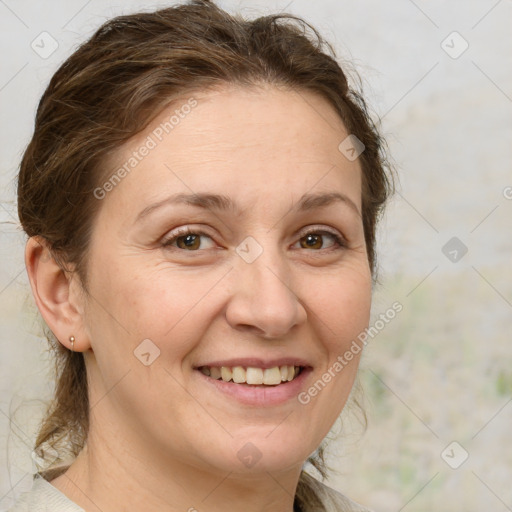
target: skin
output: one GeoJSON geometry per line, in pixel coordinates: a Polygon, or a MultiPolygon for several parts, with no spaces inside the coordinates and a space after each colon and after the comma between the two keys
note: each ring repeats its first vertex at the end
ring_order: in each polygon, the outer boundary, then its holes
{"type": "Polygon", "coordinates": [[[293,498],[303,463],[326,436],[344,406],[355,379],[360,352],[306,405],[294,398],[278,406],[252,406],[240,404],[212,387],[192,368],[200,362],[239,357],[302,357],[313,367],[302,389],[312,386],[370,322],[371,279],[361,217],[361,169],[358,161],[348,161],[337,147],[349,134],[331,106],[313,93],[279,89],[274,86],[244,88],[228,85],[186,96],[158,114],[149,126],[111,156],[104,169],[118,169],[158,126],[193,95],[198,105],[104,197],[94,224],[88,260],[89,294],[83,292],[76,276],[63,273],[36,236],[27,242],[26,264],[34,296],[41,314],[61,343],[70,348],[69,335],[75,335],[75,350],[84,353],[88,375],[91,410],[88,443],[67,472],[50,483],[88,512],[131,510],[159,511],[228,510],[293,512],[293,498]],[[191,193],[207,192],[225,194],[239,205],[240,213],[202,209],[187,205],[168,205],[135,222],[138,213],[148,206],[176,192],[191,193]],[[355,204],[355,210],[345,201],[302,213],[291,211],[303,193],[335,191],[344,194],[355,204]],[[182,244],[164,248],[161,242],[185,225],[206,232],[188,249],[182,244]],[[252,264],[243,260],[235,250],[247,236],[252,236],[264,251],[252,264]],[[150,339],[160,349],[160,356],[147,367],[133,353],[143,339],[150,339]],[[258,448],[261,458],[252,468],[242,464],[236,454],[248,441],[258,448]],[[331,235],[317,235],[329,229],[346,238],[348,246],[339,248],[331,235]],[[311,226],[318,237],[308,246],[304,232],[311,226]]]}

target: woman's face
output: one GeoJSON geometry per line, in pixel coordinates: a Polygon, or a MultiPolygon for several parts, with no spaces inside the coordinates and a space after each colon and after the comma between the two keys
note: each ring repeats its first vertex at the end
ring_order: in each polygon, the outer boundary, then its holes
{"type": "Polygon", "coordinates": [[[94,192],[101,204],[93,229],[89,258],[89,297],[84,307],[84,324],[92,350],[85,353],[90,383],[91,429],[103,430],[102,437],[129,448],[133,456],[149,464],[178,462],[205,470],[240,472],[280,471],[301,464],[317,448],[342,410],[354,382],[360,353],[347,363],[343,355],[369,322],[371,279],[361,217],[361,169],[357,160],[346,158],[337,146],[349,135],[331,106],[310,92],[226,87],[185,96],[159,114],[148,128],[113,155],[105,168],[111,181],[94,192]],[[302,372],[290,382],[294,370],[282,366],[303,367],[302,372]],[[238,381],[248,378],[250,383],[223,382],[231,374],[238,381]]]}

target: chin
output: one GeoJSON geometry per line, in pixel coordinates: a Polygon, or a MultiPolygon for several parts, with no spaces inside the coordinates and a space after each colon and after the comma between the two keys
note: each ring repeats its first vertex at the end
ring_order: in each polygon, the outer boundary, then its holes
{"type": "Polygon", "coordinates": [[[266,474],[300,469],[310,454],[315,450],[316,446],[310,443],[305,444],[305,436],[289,432],[278,432],[279,426],[263,430],[258,434],[253,432],[250,436],[239,436],[229,441],[227,451],[232,455],[228,458],[224,457],[213,464],[224,471],[244,475],[266,474]]]}

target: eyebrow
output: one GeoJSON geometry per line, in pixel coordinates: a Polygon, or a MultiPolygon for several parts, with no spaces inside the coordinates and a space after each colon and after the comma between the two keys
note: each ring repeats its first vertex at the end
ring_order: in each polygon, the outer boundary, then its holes
{"type": "MultiPolygon", "coordinates": [[[[146,207],[137,215],[135,223],[146,217],[152,212],[166,205],[184,204],[210,210],[225,211],[231,211],[240,215],[242,211],[239,207],[230,197],[220,194],[203,193],[189,194],[180,193],[173,195],[146,207]]],[[[357,206],[349,197],[344,194],[337,192],[331,192],[329,193],[307,193],[302,196],[296,205],[295,204],[291,211],[302,212],[326,207],[332,204],[341,202],[347,205],[359,216],[361,215],[357,206]]]]}

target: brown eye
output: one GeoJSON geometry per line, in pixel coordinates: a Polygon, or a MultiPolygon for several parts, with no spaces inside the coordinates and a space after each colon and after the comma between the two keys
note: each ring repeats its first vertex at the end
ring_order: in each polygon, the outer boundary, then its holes
{"type": "MultiPolygon", "coordinates": [[[[347,247],[346,241],[340,236],[329,231],[320,231],[311,231],[302,236],[299,241],[302,249],[313,249],[315,252],[321,250],[334,250],[347,247]],[[335,241],[325,248],[325,236],[335,241]]],[[[162,247],[191,252],[198,252],[201,248],[201,238],[203,237],[212,240],[210,236],[201,231],[195,231],[189,228],[185,228],[177,232],[172,236],[162,242],[162,247]]]]}
{"type": "Polygon", "coordinates": [[[301,247],[307,249],[316,249],[314,250],[324,249],[324,244],[323,237],[327,236],[334,240],[333,246],[326,248],[328,249],[333,247],[335,248],[346,247],[346,243],[341,237],[334,233],[327,231],[311,231],[307,233],[300,239],[301,247]]]}
{"type": "Polygon", "coordinates": [[[201,237],[211,238],[206,233],[199,231],[193,231],[187,228],[176,233],[170,238],[162,242],[162,246],[168,248],[174,248],[186,251],[194,252],[200,249],[201,243],[201,237]]]}

